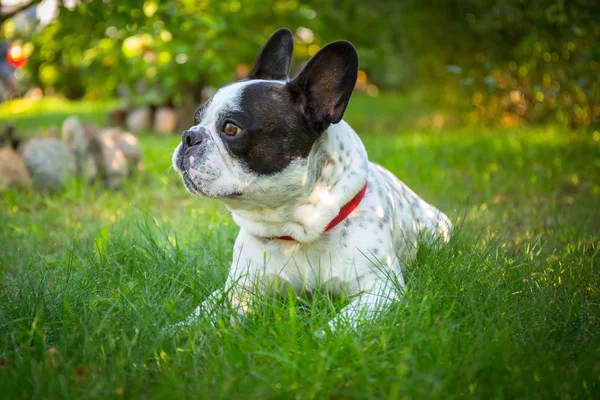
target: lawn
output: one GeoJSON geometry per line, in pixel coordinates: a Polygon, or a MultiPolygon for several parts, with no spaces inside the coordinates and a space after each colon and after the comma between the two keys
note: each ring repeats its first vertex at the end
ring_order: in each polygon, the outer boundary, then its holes
{"type": "MultiPolygon", "coordinates": [[[[146,170],[119,193],[71,182],[63,193],[4,192],[0,203],[0,386],[3,398],[275,398],[578,398],[600,398],[600,133],[573,132],[553,127],[508,129],[452,128],[437,132],[403,123],[414,113],[421,113],[402,97],[387,95],[374,99],[359,96],[352,101],[345,119],[358,128],[372,160],[384,165],[428,201],[445,211],[458,229],[448,246],[422,248],[416,262],[406,270],[408,290],[405,297],[375,323],[357,333],[342,331],[321,341],[311,335],[340,304],[319,297],[311,302],[289,296],[285,303],[263,298],[259,308],[244,325],[232,326],[224,320],[217,330],[204,324],[174,336],[162,330],[165,325],[181,320],[225,280],[237,227],[220,203],[189,196],[170,167],[171,153],[179,138],[141,135],[146,170]]],[[[63,106],[0,105],[0,120],[11,120],[25,132],[60,122],[72,112],[100,122],[104,106],[77,102],[63,106]]]]}

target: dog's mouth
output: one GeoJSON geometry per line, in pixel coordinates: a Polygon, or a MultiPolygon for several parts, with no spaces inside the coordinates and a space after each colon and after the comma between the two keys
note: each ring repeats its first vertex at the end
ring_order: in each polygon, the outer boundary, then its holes
{"type": "Polygon", "coordinates": [[[185,156],[181,150],[178,150],[176,154],[175,163],[174,163],[176,168],[182,175],[185,173],[185,169],[184,160],[185,156]]]}
{"type": "Polygon", "coordinates": [[[214,181],[218,176],[202,167],[196,168],[192,166],[193,161],[189,159],[190,157],[180,151],[176,156],[174,164],[177,171],[181,176],[185,187],[190,193],[201,197],[220,198],[238,198],[244,194],[239,191],[234,191],[222,194],[210,194],[202,190],[197,182],[198,179],[205,181],[214,181]]]}
{"type": "Polygon", "coordinates": [[[189,191],[193,194],[200,196],[207,196],[203,191],[199,189],[199,187],[195,184],[186,171],[182,168],[182,170],[181,174],[184,184],[188,190],[189,191]]]}
{"type": "Polygon", "coordinates": [[[213,196],[206,193],[200,189],[196,183],[192,180],[187,171],[183,170],[181,174],[184,184],[189,192],[195,195],[203,197],[220,198],[238,198],[244,194],[238,191],[235,191],[225,194],[213,196]]]}

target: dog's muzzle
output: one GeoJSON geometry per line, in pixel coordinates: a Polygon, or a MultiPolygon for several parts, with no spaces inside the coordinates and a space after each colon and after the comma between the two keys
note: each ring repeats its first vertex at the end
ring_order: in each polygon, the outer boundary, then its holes
{"type": "Polygon", "coordinates": [[[208,135],[205,128],[198,129],[192,129],[184,131],[182,135],[182,143],[184,147],[189,147],[201,144],[203,140],[207,138],[208,135]]]}
{"type": "Polygon", "coordinates": [[[183,132],[182,137],[181,145],[177,162],[177,167],[184,172],[186,169],[186,159],[189,159],[189,156],[193,154],[194,157],[201,157],[203,154],[206,147],[206,142],[209,138],[209,134],[207,130],[201,127],[202,128],[190,129],[183,132]]]}

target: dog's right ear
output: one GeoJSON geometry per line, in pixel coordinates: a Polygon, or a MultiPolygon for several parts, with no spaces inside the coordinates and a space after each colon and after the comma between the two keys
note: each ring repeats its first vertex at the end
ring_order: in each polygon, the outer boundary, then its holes
{"type": "Polygon", "coordinates": [[[287,78],[294,47],[294,40],[292,32],[286,28],[281,28],[272,34],[258,55],[253,68],[247,78],[252,79],[279,80],[287,78]]]}
{"type": "Polygon", "coordinates": [[[336,41],[325,46],[310,59],[304,68],[288,85],[299,107],[312,129],[318,133],[323,132],[329,125],[338,123],[342,118],[354,89],[359,67],[358,53],[352,44],[346,41],[336,41]]]}

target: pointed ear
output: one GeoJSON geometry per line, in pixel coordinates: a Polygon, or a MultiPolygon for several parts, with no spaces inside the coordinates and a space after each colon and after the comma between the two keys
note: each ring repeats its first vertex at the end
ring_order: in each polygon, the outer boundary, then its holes
{"type": "Polygon", "coordinates": [[[319,133],[325,130],[331,124],[338,123],[342,118],[355,86],[359,67],[358,53],[352,44],[346,41],[337,41],[324,46],[307,64],[304,68],[288,85],[300,107],[313,129],[319,133]]]}
{"type": "Polygon", "coordinates": [[[294,46],[294,41],[292,32],[286,28],[281,28],[272,34],[258,55],[253,68],[247,77],[250,79],[257,79],[280,80],[287,77],[292,57],[294,46]]]}

